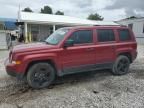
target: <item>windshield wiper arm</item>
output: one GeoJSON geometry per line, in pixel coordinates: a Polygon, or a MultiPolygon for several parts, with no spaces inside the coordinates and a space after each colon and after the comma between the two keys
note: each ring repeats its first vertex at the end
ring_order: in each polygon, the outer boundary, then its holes
{"type": "Polygon", "coordinates": [[[45,40],[44,42],[47,44],[51,44],[45,40]]]}

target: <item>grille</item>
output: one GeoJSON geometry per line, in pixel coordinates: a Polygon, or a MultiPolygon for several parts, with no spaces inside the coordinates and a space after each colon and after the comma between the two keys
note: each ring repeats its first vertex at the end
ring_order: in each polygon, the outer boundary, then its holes
{"type": "Polygon", "coordinates": [[[9,61],[11,64],[12,60],[12,51],[10,51],[9,56],[9,61]]]}

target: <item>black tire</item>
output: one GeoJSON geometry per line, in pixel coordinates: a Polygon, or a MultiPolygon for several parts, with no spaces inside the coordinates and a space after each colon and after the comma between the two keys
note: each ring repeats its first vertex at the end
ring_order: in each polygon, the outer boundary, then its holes
{"type": "Polygon", "coordinates": [[[130,61],[128,57],[123,55],[120,55],[116,60],[114,64],[113,63],[112,71],[114,75],[123,75],[128,73],[130,64],[130,61]]]}
{"type": "Polygon", "coordinates": [[[32,66],[28,71],[27,76],[27,81],[28,83],[32,88],[39,89],[48,87],[54,80],[55,78],[55,71],[54,69],[50,64],[46,63],[38,63],[33,65],[32,66]]]}

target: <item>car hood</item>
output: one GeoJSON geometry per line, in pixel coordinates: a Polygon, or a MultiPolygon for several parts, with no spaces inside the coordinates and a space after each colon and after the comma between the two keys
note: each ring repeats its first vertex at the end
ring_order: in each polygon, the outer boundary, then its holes
{"type": "Polygon", "coordinates": [[[36,51],[48,49],[56,48],[56,45],[51,45],[44,43],[40,42],[42,43],[38,42],[40,43],[33,43],[25,44],[17,45],[13,47],[12,52],[27,52],[36,51]]]}

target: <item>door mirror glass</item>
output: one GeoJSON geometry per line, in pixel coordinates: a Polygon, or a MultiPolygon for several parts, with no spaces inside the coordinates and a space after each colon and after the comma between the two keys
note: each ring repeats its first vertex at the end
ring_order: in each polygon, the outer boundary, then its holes
{"type": "Polygon", "coordinates": [[[67,47],[73,46],[74,44],[74,40],[68,39],[70,40],[67,40],[64,44],[65,49],[67,47]]]}

